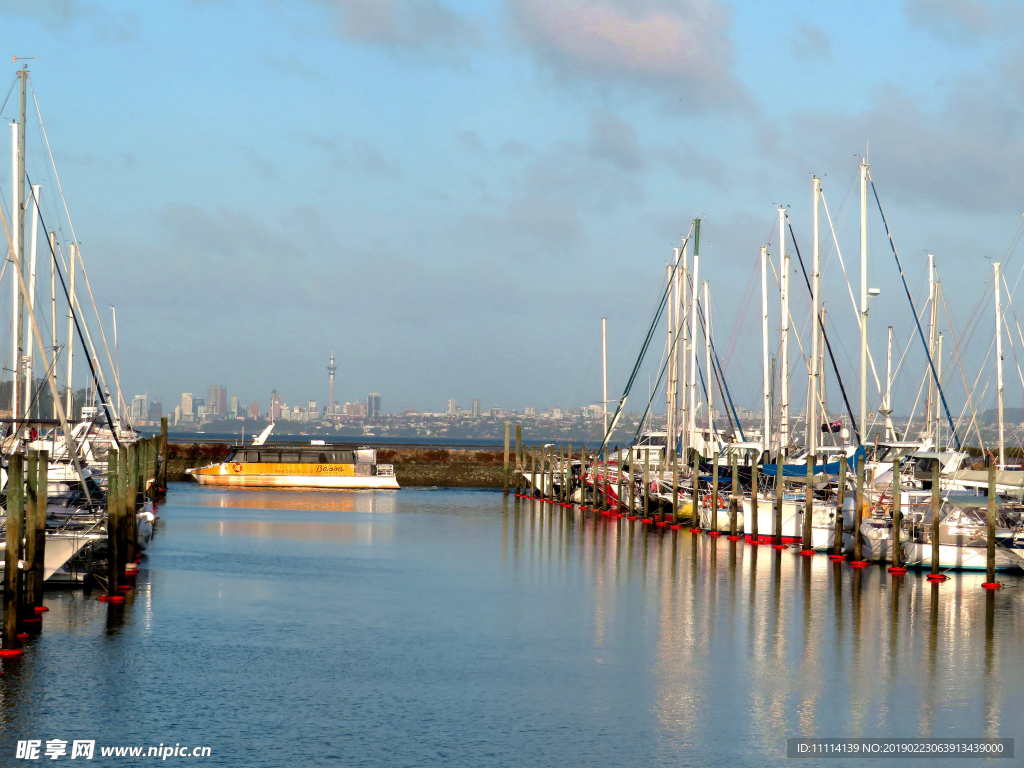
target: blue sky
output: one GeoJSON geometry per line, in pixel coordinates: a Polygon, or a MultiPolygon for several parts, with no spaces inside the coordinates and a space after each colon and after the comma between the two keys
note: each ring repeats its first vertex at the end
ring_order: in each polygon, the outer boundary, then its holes
{"type": "MultiPolygon", "coordinates": [[[[925,253],[936,254],[957,336],[991,294],[990,261],[1003,257],[1011,284],[1020,270],[1019,257],[1005,258],[1024,209],[1022,18],[1019,4],[979,0],[908,0],[904,3],[728,3],[711,0],[358,0],[98,2],[0,0],[0,52],[33,56],[32,77],[98,304],[117,306],[124,395],[148,391],[172,406],[182,391],[202,392],[213,382],[265,408],[272,387],[294,403],[327,400],[325,367],[332,348],[338,356],[337,398],[345,402],[381,391],[385,410],[440,409],[449,396],[465,407],[478,396],[486,407],[575,406],[599,399],[599,318],[609,317],[611,389],[617,395],[632,364],[668,259],[695,215],[703,217],[703,275],[710,281],[716,335],[739,406],[759,403],[759,345],[755,275],[758,251],[775,224],[775,205],[788,204],[804,255],[810,255],[811,174],[819,174],[854,281],[857,254],[856,157],[866,151],[914,291],[923,290],[925,253]]],[[[883,290],[871,313],[873,354],[883,363],[885,325],[892,323],[905,344],[912,325],[876,211],[871,214],[871,282],[883,290]]],[[[853,378],[857,330],[830,246],[824,288],[844,375],[853,378]]],[[[974,381],[992,335],[987,319],[961,350],[966,378],[974,381]]],[[[911,354],[895,391],[909,409],[919,387],[922,361],[911,354]]],[[[44,182],[44,213],[54,198],[31,123],[29,171],[44,182]]],[[[1021,401],[1016,369],[1007,374],[1007,404],[1021,401]]],[[[802,295],[792,307],[800,326],[808,304],[802,295]]],[[[1,169],[4,200],[9,201],[10,169],[1,169]]]]}

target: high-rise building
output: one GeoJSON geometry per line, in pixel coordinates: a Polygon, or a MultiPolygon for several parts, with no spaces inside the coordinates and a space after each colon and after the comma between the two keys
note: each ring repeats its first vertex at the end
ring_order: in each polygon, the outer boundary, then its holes
{"type": "Polygon", "coordinates": [[[455,399],[449,399],[447,402],[446,415],[451,416],[455,416],[457,408],[455,399]]]}
{"type": "Polygon", "coordinates": [[[270,420],[276,420],[281,418],[283,402],[283,398],[276,390],[272,390],[270,398],[270,407],[269,416],[270,420]]]}
{"type": "Polygon", "coordinates": [[[173,424],[176,425],[180,423],[182,419],[182,409],[180,405],[175,407],[173,418],[173,424]]]}
{"type": "Polygon", "coordinates": [[[329,375],[329,396],[327,406],[327,412],[331,411],[334,404],[334,381],[337,368],[335,364],[334,352],[332,351],[329,364],[327,368],[329,375]]]}
{"type": "Polygon", "coordinates": [[[381,397],[379,393],[369,393],[367,403],[367,416],[372,419],[381,417],[381,397]]]}
{"type": "Polygon", "coordinates": [[[239,403],[237,394],[230,397],[229,414],[232,418],[237,418],[239,414],[239,403]]]}
{"type": "Polygon", "coordinates": [[[536,416],[537,412],[536,407],[530,407],[524,408],[524,416],[536,416]]]}
{"type": "Polygon", "coordinates": [[[147,420],[151,422],[159,422],[162,417],[163,417],[162,402],[158,401],[155,401],[148,404],[148,411],[147,420]]]}
{"type": "Polygon", "coordinates": [[[130,410],[130,418],[132,422],[137,422],[145,420],[148,416],[147,395],[138,395],[133,398],[130,410]]]}
{"type": "Polygon", "coordinates": [[[189,415],[193,414],[193,410],[194,406],[192,393],[183,393],[181,399],[181,408],[182,414],[189,415]]]}
{"type": "Polygon", "coordinates": [[[472,400],[472,418],[481,418],[481,402],[479,398],[477,398],[472,400]]]}
{"type": "Polygon", "coordinates": [[[253,401],[249,408],[248,417],[254,420],[258,419],[259,417],[258,401],[253,401]]]}
{"type": "Polygon", "coordinates": [[[211,410],[208,412],[214,415],[223,416],[227,415],[227,390],[225,386],[221,385],[210,385],[208,388],[207,404],[211,410]]]}

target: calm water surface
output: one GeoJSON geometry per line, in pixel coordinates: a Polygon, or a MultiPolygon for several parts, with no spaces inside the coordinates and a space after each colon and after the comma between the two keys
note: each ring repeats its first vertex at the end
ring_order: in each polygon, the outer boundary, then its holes
{"type": "MultiPolygon", "coordinates": [[[[811,766],[818,761],[786,759],[786,736],[1024,737],[1023,582],[1008,575],[998,595],[979,588],[984,575],[964,575],[935,588],[914,574],[895,580],[878,567],[861,573],[827,561],[680,532],[652,531],[485,491],[411,489],[388,493],[222,491],[181,484],[172,487],[136,589],[123,607],[107,606],[80,592],[48,593],[43,632],[29,641],[24,658],[0,661],[0,765],[33,764],[14,759],[16,739],[95,739],[98,745],[210,745],[213,755],[202,760],[170,757],[163,763],[217,766],[565,766],[811,766]]],[[[149,765],[158,759],[100,758],[93,765],[149,765]]],[[[863,759],[820,761],[826,766],[892,764],[863,759]]],[[[983,761],[949,760],[949,766],[980,765],[983,761]]],[[[986,761],[995,766],[1020,764],[1021,759],[986,761]]]]}

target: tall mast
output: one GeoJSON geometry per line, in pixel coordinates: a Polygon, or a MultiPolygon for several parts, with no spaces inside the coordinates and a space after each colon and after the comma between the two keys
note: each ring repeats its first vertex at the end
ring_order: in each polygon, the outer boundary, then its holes
{"type": "Polygon", "coordinates": [[[697,402],[696,390],[697,374],[697,353],[696,342],[698,322],[697,312],[698,308],[699,276],[699,244],[700,218],[694,220],[694,226],[695,230],[694,239],[695,250],[693,266],[691,298],[690,339],[690,374],[689,388],[690,392],[688,404],[689,410],[689,438],[692,446],[695,435],[697,402]]]}
{"type": "MultiPolygon", "coordinates": [[[[49,232],[50,259],[51,285],[51,347],[50,376],[55,376],[56,372],[57,336],[56,335],[56,294],[55,287],[56,265],[56,236],[55,232],[49,232]]],[[[52,405],[53,412],[52,419],[57,420],[57,404],[55,401],[52,405]]]]}
{"type": "Polygon", "coordinates": [[[689,424],[688,389],[688,347],[690,336],[688,320],[689,273],[688,258],[688,243],[684,242],[682,247],[679,298],[680,328],[681,338],[678,343],[678,353],[680,364],[680,374],[679,401],[680,417],[678,423],[678,429],[681,434],[681,454],[684,458],[688,456],[690,441],[688,430],[689,424]]]}
{"type": "MultiPolygon", "coordinates": [[[[37,259],[38,213],[37,209],[41,189],[41,185],[32,185],[31,208],[31,227],[28,290],[28,312],[34,313],[35,292],[37,259]]],[[[34,389],[33,372],[33,346],[30,341],[27,346],[25,357],[25,375],[26,385],[23,409],[25,419],[31,418],[32,393],[34,389]]]]}
{"type": "Polygon", "coordinates": [[[711,355],[711,315],[709,299],[709,287],[706,280],[702,285],[705,320],[705,337],[707,401],[708,415],[707,419],[709,440],[714,445],[718,445],[715,437],[713,400],[713,373],[711,355]]]}
{"type": "Polygon", "coordinates": [[[604,435],[607,435],[608,427],[608,417],[607,372],[607,319],[602,317],[602,372],[603,392],[602,403],[604,430],[604,435]]]}
{"type": "Polygon", "coordinates": [[[666,294],[667,308],[667,364],[668,372],[666,390],[666,459],[670,461],[674,460],[674,447],[673,438],[675,426],[674,422],[675,412],[675,390],[674,386],[675,376],[674,364],[675,359],[676,309],[675,295],[677,288],[675,268],[679,260],[679,248],[674,248],[674,263],[667,266],[667,273],[668,289],[666,294]]]}
{"type": "MultiPolygon", "coordinates": [[[[77,243],[71,243],[69,247],[70,274],[69,285],[70,285],[67,344],[67,379],[66,402],[65,410],[69,419],[74,419],[73,400],[74,395],[73,388],[73,355],[75,290],[76,264],[78,253],[77,243]]],[[[109,428],[114,429],[112,423],[109,428]]]]}
{"type": "MultiPolygon", "coordinates": [[[[929,356],[934,360],[936,349],[937,319],[937,304],[934,255],[928,253],[929,295],[930,321],[928,348],[929,356]]],[[[937,399],[937,389],[934,376],[928,376],[928,395],[926,405],[926,430],[928,438],[932,441],[933,449],[937,449],[936,433],[937,429],[937,422],[935,405],[937,399]]]]}
{"type": "MultiPolygon", "coordinates": [[[[11,418],[17,419],[20,413],[18,392],[20,384],[20,319],[19,315],[20,301],[18,282],[15,278],[12,282],[12,355],[11,366],[12,376],[11,399],[11,418]]],[[[17,200],[19,186],[18,181],[19,154],[18,139],[18,125],[15,121],[11,125],[12,171],[12,199],[17,200]]],[[[18,215],[13,215],[11,225],[13,230],[12,237],[13,251],[11,255],[14,270],[20,269],[20,255],[18,251],[19,236],[18,227],[19,219],[18,215]]]]}
{"type": "Polygon", "coordinates": [[[769,358],[769,315],[767,285],[767,246],[762,246],[760,255],[761,261],[762,344],[762,353],[763,379],[762,383],[763,393],[763,449],[766,453],[771,449],[771,376],[769,358]]]}
{"type": "MultiPolygon", "coordinates": [[[[13,182],[16,206],[13,217],[15,230],[13,239],[16,252],[14,267],[21,273],[22,280],[26,279],[24,258],[25,246],[24,238],[26,203],[25,196],[26,109],[26,97],[28,70],[26,65],[16,72],[20,88],[19,121],[16,125],[17,136],[13,182]]],[[[23,294],[19,292],[17,279],[15,281],[15,325],[13,329],[15,353],[13,385],[12,389],[16,391],[16,407],[12,408],[12,418],[19,418],[28,400],[24,387],[24,350],[25,326],[24,319],[25,299],[23,294]]]]}
{"type": "Polygon", "coordinates": [[[996,357],[997,367],[998,423],[999,459],[1000,468],[1005,466],[1004,423],[1004,396],[1001,318],[1001,307],[1000,262],[994,262],[995,304],[996,357]]]}
{"type": "MultiPolygon", "coordinates": [[[[939,332],[937,341],[936,372],[936,376],[941,384],[942,379],[942,356],[943,334],[939,332]]],[[[941,403],[938,399],[935,404],[936,420],[936,442],[935,449],[939,451],[941,443],[940,441],[941,433],[941,424],[940,411],[941,403]]]]}
{"type": "Polygon", "coordinates": [[[813,179],[813,231],[812,254],[812,318],[811,327],[812,333],[811,366],[808,390],[809,394],[806,415],[806,438],[808,454],[814,456],[817,443],[817,402],[819,394],[819,339],[820,297],[819,293],[820,281],[820,259],[819,216],[821,189],[820,179],[816,175],[813,179]]]}
{"type": "Polygon", "coordinates": [[[789,431],[789,359],[788,355],[789,333],[789,256],[785,248],[785,208],[781,205],[778,210],[779,218],[780,286],[781,322],[780,328],[781,340],[781,358],[780,362],[781,374],[779,438],[779,454],[783,459],[787,454],[790,440],[789,431]]]}
{"type": "Polygon", "coordinates": [[[891,416],[892,411],[891,398],[892,368],[892,356],[893,326],[888,326],[887,345],[886,379],[885,398],[886,440],[892,440],[896,439],[891,416]]]}
{"type": "Polygon", "coordinates": [[[867,353],[868,313],[867,302],[868,298],[867,277],[867,181],[868,163],[863,159],[859,162],[860,176],[860,201],[861,205],[860,234],[860,309],[861,316],[860,331],[860,405],[859,422],[860,444],[865,444],[867,440],[867,380],[868,370],[867,353]]]}

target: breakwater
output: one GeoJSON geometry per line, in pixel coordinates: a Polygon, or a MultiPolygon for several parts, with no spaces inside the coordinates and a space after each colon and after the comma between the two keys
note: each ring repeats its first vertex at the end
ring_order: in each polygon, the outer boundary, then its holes
{"type": "MultiPolygon", "coordinates": [[[[502,448],[418,446],[389,446],[377,448],[378,463],[393,465],[398,483],[404,487],[427,486],[462,488],[502,488],[504,455],[502,448]]],[[[223,461],[230,451],[230,446],[223,443],[173,443],[168,446],[167,480],[188,480],[187,469],[223,461]]]]}

